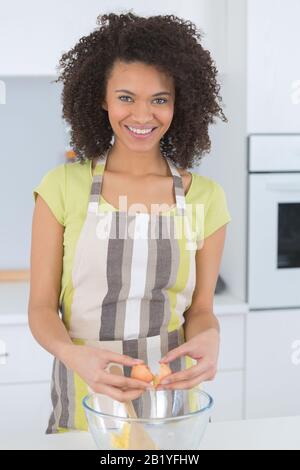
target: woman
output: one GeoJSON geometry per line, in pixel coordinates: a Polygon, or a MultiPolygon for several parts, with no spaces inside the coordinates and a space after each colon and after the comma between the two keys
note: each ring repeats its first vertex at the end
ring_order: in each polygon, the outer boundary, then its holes
{"type": "Polygon", "coordinates": [[[219,349],[219,323],[213,312],[213,298],[224,245],[226,224],[231,220],[222,186],[210,179],[187,171],[210,147],[208,126],[218,114],[227,121],[218,102],[217,72],[209,53],[196,41],[199,37],[193,24],[171,15],[145,18],[130,14],[109,14],[98,17],[100,27],[77,43],[60,61],[62,72],[57,81],[63,81],[63,116],[71,126],[71,144],[77,157],[76,161],[58,166],[47,173],[34,191],[36,203],[33,216],[31,258],[31,284],[29,306],[29,320],[31,331],[39,343],[54,356],[51,394],[53,409],[46,433],[54,433],[71,429],[88,429],[81,402],[90,389],[120,401],[135,400],[150,386],[129,377],[133,364],[146,362],[154,370],[159,361],[170,364],[172,373],[160,387],[166,389],[188,389],[213,378],[216,372],[219,349]],[[110,363],[120,364],[125,376],[113,375],[109,370],[110,363]]]}

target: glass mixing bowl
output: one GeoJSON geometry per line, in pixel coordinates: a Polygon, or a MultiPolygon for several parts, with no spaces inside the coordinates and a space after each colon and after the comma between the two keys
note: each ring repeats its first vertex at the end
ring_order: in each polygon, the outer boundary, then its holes
{"type": "Polygon", "coordinates": [[[141,449],[146,450],[194,450],[198,449],[208,423],[214,399],[197,387],[189,390],[175,390],[147,391],[139,398],[131,402],[121,403],[105,395],[94,393],[86,396],[83,400],[83,404],[91,433],[98,449],[109,450],[141,449]]]}

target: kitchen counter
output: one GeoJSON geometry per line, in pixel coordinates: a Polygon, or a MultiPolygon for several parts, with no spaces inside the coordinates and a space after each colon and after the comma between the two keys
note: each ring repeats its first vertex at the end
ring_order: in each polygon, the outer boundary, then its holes
{"type": "MultiPolygon", "coordinates": [[[[209,424],[205,435],[201,445],[200,450],[300,450],[300,416],[298,417],[270,418],[271,419],[238,421],[211,423],[209,424]]],[[[96,450],[95,445],[90,434],[86,432],[69,432],[67,433],[52,435],[20,435],[14,434],[10,436],[0,436],[0,450],[24,449],[29,450],[96,450]]]]}
{"type": "MultiPolygon", "coordinates": [[[[29,296],[29,282],[0,282],[0,325],[25,324],[27,323],[27,311],[29,296]]],[[[214,312],[217,316],[230,315],[242,315],[248,313],[248,304],[235,297],[229,291],[225,291],[214,296],[214,312]]]]}

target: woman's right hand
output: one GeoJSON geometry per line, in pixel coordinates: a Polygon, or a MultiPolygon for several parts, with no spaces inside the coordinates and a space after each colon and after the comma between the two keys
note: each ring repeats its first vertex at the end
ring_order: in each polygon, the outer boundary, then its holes
{"type": "Polygon", "coordinates": [[[101,393],[107,395],[116,400],[122,402],[134,400],[142,395],[147,389],[151,388],[148,383],[138,380],[126,377],[123,375],[116,375],[106,370],[110,363],[115,363],[131,367],[134,365],[143,363],[143,361],[131,358],[131,357],[106,350],[88,346],[74,345],[70,345],[65,349],[63,360],[66,366],[76,372],[93,391],[97,393],[101,393]]]}

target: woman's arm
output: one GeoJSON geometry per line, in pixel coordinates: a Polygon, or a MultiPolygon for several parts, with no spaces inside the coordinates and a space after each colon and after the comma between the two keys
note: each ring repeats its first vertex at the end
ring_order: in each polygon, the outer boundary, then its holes
{"type": "Polygon", "coordinates": [[[138,398],[149,385],[144,382],[121,376],[113,375],[106,370],[111,362],[129,366],[144,362],[103,349],[84,346],[74,345],[59,315],[59,302],[63,256],[63,238],[64,228],[55,218],[45,201],[38,195],[34,210],[32,228],[31,265],[30,294],[28,309],[29,323],[32,334],[42,347],[60,360],[69,368],[73,370],[96,392],[103,393],[119,401],[126,401],[138,398]]]}
{"type": "Polygon", "coordinates": [[[32,228],[31,251],[30,282],[30,293],[28,309],[29,321],[29,325],[32,333],[36,340],[49,352],[62,361],[64,358],[64,353],[67,348],[73,344],[66,329],[58,314],[58,304],[60,292],[63,254],[63,241],[64,227],[56,219],[43,199],[38,194],[33,215],[32,228]]]}
{"type": "Polygon", "coordinates": [[[168,363],[182,356],[189,356],[197,361],[196,365],[176,373],[172,374],[162,381],[159,388],[164,389],[189,389],[203,382],[213,380],[216,375],[220,341],[220,329],[218,320],[213,312],[213,302],[216,284],[219,271],[225,241],[226,225],[224,225],[205,240],[203,247],[196,252],[196,284],[190,308],[185,313],[185,318],[184,329],[186,342],[180,346],[168,352],[166,356],[160,361],[163,363],[168,363]]]}

